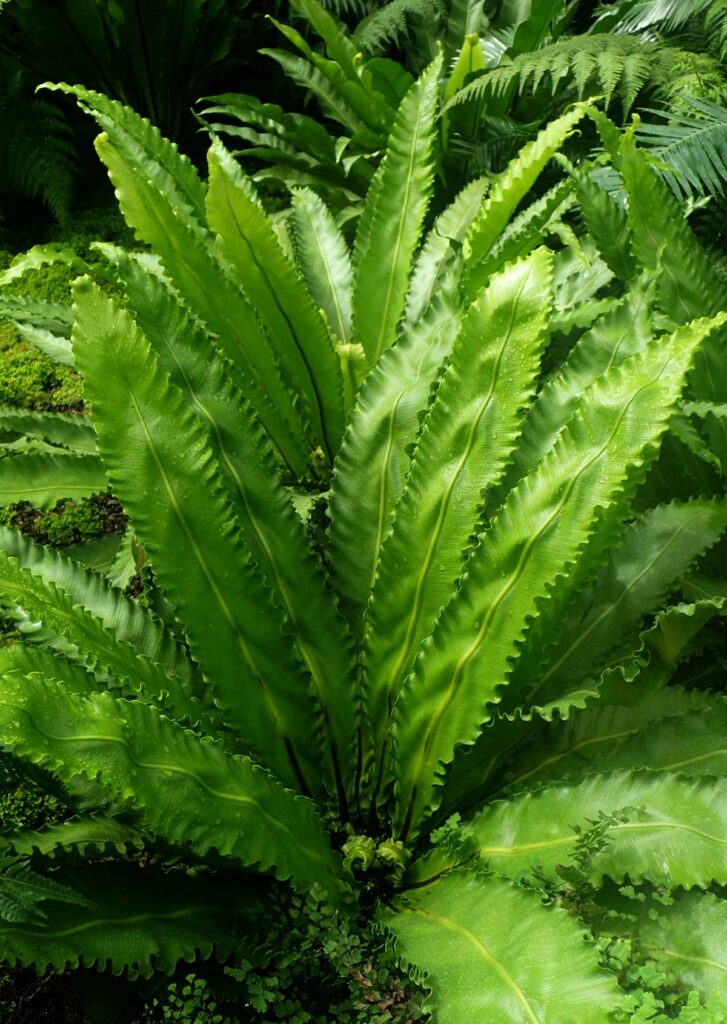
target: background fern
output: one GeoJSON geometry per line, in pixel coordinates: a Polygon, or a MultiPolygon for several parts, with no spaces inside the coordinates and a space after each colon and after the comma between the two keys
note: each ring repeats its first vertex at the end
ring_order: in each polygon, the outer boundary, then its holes
{"type": "Polygon", "coordinates": [[[371,54],[381,54],[389,47],[399,47],[412,29],[418,25],[426,25],[431,33],[431,23],[446,15],[447,8],[444,0],[391,0],[383,6],[372,12],[360,22],[355,31],[354,37],[363,50],[371,54]]]}
{"type": "Polygon", "coordinates": [[[716,194],[724,191],[727,184],[727,106],[692,96],[685,96],[680,110],[674,110],[669,114],[654,110],[647,111],[662,118],[657,122],[643,122],[637,132],[640,141],[650,148],[659,161],[664,176],[675,194],[685,199],[697,195],[716,194]]]}
{"type": "Polygon", "coordinates": [[[4,203],[14,194],[41,201],[62,225],[66,225],[73,196],[75,179],[79,168],[77,154],[71,130],[63,114],[55,103],[35,97],[24,88],[21,75],[17,75],[9,82],[0,82],[0,214],[4,203]]]}

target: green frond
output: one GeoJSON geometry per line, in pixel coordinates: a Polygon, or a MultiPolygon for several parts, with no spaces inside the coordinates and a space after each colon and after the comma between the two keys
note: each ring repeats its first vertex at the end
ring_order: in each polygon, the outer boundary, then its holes
{"type": "Polygon", "coordinates": [[[570,86],[578,99],[601,94],[605,96],[607,107],[617,95],[625,114],[629,111],[638,93],[656,75],[661,73],[665,54],[653,45],[623,35],[605,34],[579,35],[559,40],[531,51],[527,49],[514,56],[512,60],[486,72],[461,90],[452,101],[452,106],[460,106],[471,101],[483,102],[485,111],[489,103],[516,89],[519,95],[534,94],[547,89],[552,95],[565,85],[570,86]]]}
{"type": "Polygon", "coordinates": [[[207,877],[193,879],[181,871],[166,873],[149,867],[141,872],[137,866],[97,865],[58,872],[59,885],[72,888],[77,894],[78,906],[57,899],[48,905],[43,923],[23,924],[3,923],[0,927],[0,941],[6,961],[17,966],[33,966],[40,974],[51,968],[60,973],[67,968],[95,968],[131,978],[150,977],[155,971],[171,975],[178,962],[191,962],[197,955],[206,960],[215,953],[222,960],[234,946],[233,931],[239,928],[241,936],[256,933],[255,916],[260,913],[261,899],[256,890],[207,877]]]}
{"type": "Polygon", "coordinates": [[[20,337],[36,347],[55,361],[73,367],[73,360],[70,342],[72,319],[70,307],[59,304],[35,301],[21,297],[0,293],[0,316],[10,321],[15,327],[20,337]]]}
{"type": "Polygon", "coordinates": [[[567,164],[568,172],[574,180],[579,209],[589,233],[597,245],[600,254],[612,272],[627,285],[636,274],[636,266],[630,249],[631,241],[626,210],[601,187],[584,171],[567,164]]]}
{"type": "Polygon", "coordinates": [[[484,0],[450,0],[446,31],[445,44],[447,55],[456,55],[461,48],[466,37],[472,35],[479,35],[484,26],[484,0]]]}
{"type": "Polygon", "coordinates": [[[71,129],[62,112],[55,104],[44,101],[34,96],[25,96],[17,83],[0,85],[0,136],[3,140],[2,155],[0,162],[0,192],[5,203],[15,194],[41,201],[61,224],[67,224],[78,169],[78,158],[71,129]]]}
{"type": "Polygon", "coordinates": [[[371,128],[367,121],[371,112],[368,108],[368,99],[363,88],[347,80],[338,65],[325,59],[314,53],[293,29],[276,23],[287,38],[304,51],[305,56],[299,56],[286,50],[266,48],[259,51],[276,61],[286,75],[300,88],[313,94],[325,115],[338,123],[351,135],[370,132],[371,128]],[[364,117],[360,115],[363,106],[364,117]]]}
{"type": "Polygon", "coordinates": [[[50,861],[80,858],[87,860],[95,858],[121,857],[140,852],[144,849],[144,839],[139,830],[115,817],[88,816],[73,818],[47,826],[39,831],[27,830],[4,836],[3,840],[14,855],[29,857],[42,857],[50,861]]]}
{"type": "Polygon", "coordinates": [[[252,866],[303,886],[318,882],[334,897],[338,866],[312,802],[285,789],[271,775],[244,757],[228,755],[221,745],[209,739],[202,739],[169,721],[152,708],[133,701],[119,700],[106,693],[77,696],[69,693],[63,685],[30,677],[5,676],[0,687],[0,742],[20,758],[44,767],[65,783],[86,779],[100,784],[99,800],[112,795],[137,812],[146,831],[203,858],[213,850],[240,865],[252,866]]]}
{"type": "Polygon", "coordinates": [[[405,328],[411,330],[430,306],[449,269],[455,264],[469,228],[479,212],[490,185],[489,179],[482,177],[470,182],[438,217],[427,235],[416,260],[410,282],[405,319],[405,328]]]}
{"type": "MultiPolygon", "coordinates": [[[[699,440],[703,438],[708,450],[707,454],[700,447],[700,452],[723,476],[727,470],[727,405],[709,401],[684,403],[682,408],[685,415],[690,417],[691,422],[699,425],[699,440]]],[[[713,392],[719,388],[719,384],[712,385],[713,392]]]]}
{"type": "Polygon", "coordinates": [[[715,704],[715,698],[701,691],[668,686],[630,706],[616,705],[596,706],[575,711],[565,720],[554,720],[528,730],[527,742],[521,741],[504,771],[507,790],[512,793],[567,779],[579,778],[587,773],[622,768],[644,767],[669,769],[645,756],[639,765],[628,759],[626,753],[631,747],[631,736],[635,739],[635,746],[639,748],[654,728],[662,733],[673,724],[678,728],[696,712],[704,710],[708,718],[715,704]],[[624,751],[622,764],[610,764],[611,748],[624,751]]]}
{"type": "Polygon", "coordinates": [[[232,266],[245,293],[260,317],[269,335],[287,386],[296,389],[301,400],[299,412],[310,420],[314,436],[328,461],[338,448],[343,427],[343,393],[340,362],[325,324],[309,297],[302,280],[278,243],[272,223],[261,207],[253,186],[218,140],[209,151],[209,185],[207,197],[207,215],[210,228],[217,234],[217,243],[226,260],[232,266]]]}
{"type": "Polygon", "coordinates": [[[291,0],[291,4],[301,12],[324,41],[330,59],[326,59],[311,48],[302,36],[290,26],[272,20],[284,36],[303,55],[302,60],[282,51],[268,50],[259,51],[275,58],[299,85],[309,88],[316,96],[325,112],[326,110],[349,131],[371,141],[378,140],[391,124],[394,111],[379,92],[371,89],[358,71],[359,48],[343,29],[315,0],[291,0]]]}
{"type": "Polygon", "coordinates": [[[682,109],[674,109],[666,113],[649,109],[648,113],[660,115],[664,120],[651,123],[643,121],[637,130],[637,139],[644,146],[649,148],[662,167],[663,176],[678,199],[709,194],[722,194],[727,187],[727,107],[704,98],[685,96],[682,109]]]}
{"type": "Polygon", "coordinates": [[[458,744],[473,744],[509,676],[517,647],[540,604],[552,599],[553,590],[571,587],[570,567],[589,543],[597,547],[607,525],[609,507],[622,503],[652,458],[682,388],[686,374],[703,339],[725,320],[721,317],[679,331],[678,340],[659,339],[599,379],[542,463],[514,489],[467,564],[461,587],[448,603],[403,689],[394,712],[395,732],[396,824],[405,835],[437,804],[442,766],[451,762],[458,744]]]}
{"type": "Polygon", "coordinates": [[[701,992],[708,1000],[708,1005],[716,1012],[727,1013],[727,947],[725,940],[727,925],[727,901],[711,893],[689,892],[676,894],[671,901],[664,903],[649,901],[643,906],[631,899],[623,909],[635,926],[633,930],[640,946],[654,963],[670,977],[676,977],[685,990],[701,992]]]}
{"type": "Polygon", "coordinates": [[[652,722],[644,731],[627,737],[609,749],[604,747],[593,762],[592,771],[602,772],[616,770],[646,768],[676,773],[688,777],[706,776],[717,777],[724,775],[727,770],[727,751],[724,744],[724,731],[727,720],[727,707],[724,702],[713,697],[709,704],[680,715],[677,719],[668,718],[652,722]]]}
{"type": "Polygon", "coordinates": [[[533,392],[546,339],[552,294],[552,257],[542,248],[529,259],[503,269],[467,311],[416,446],[404,490],[394,512],[391,529],[382,546],[367,616],[363,654],[366,676],[367,709],[372,735],[377,790],[388,758],[387,738],[392,710],[423,638],[430,634],[440,608],[447,602],[463,569],[463,554],[473,534],[483,496],[501,480],[518,435],[522,412],[533,392]]]}
{"type": "Polygon", "coordinates": [[[509,486],[533,469],[553,445],[558,435],[577,409],[582,396],[600,376],[632,355],[642,350],[653,338],[650,315],[653,296],[648,285],[639,282],[635,284],[627,295],[611,310],[597,320],[591,329],[582,335],[559,370],[546,381],[528,412],[520,441],[513,457],[513,466],[506,479],[509,486]]]}
{"type": "MultiPolygon", "coordinates": [[[[601,686],[607,694],[611,689],[616,702],[628,704],[664,688],[674,676],[679,663],[686,660],[701,645],[700,634],[712,622],[723,615],[727,600],[724,596],[707,596],[703,586],[694,586],[699,598],[691,603],[679,603],[658,614],[655,623],[641,633],[639,647],[630,658],[620,665],[606,670],[601,686]]],[[[687,581],[681,585],[689,590],[687,581]]]]}
{"type": "Polygon", "coordinates": [[[628,877],[634,884],[644,879],[671,887],[708,886],[727,877],[727,852],[721,823],[724,813],[724,788],[721,781],[710,777],[689,779],[673,773],[649,772],[616,772],[588,775],[581,782],[553,784],[535,792],[514,797],[511,801],[495,802],[475,817],[470,825],[480,856],[492,870],[512,879],[526,878],[536,867],[548,877],[555,878],[557,866],[564,863],[580,837],[600,815],[614,820],[606,827],[607,844],[594,856],[587,875],[597,885],[605,876],[619,882],[628,877]]]}
{"type": "MultiPolygon", "coordinates": [[[[126,639],[135,616],[126,614],[125,599],[120,592],[111,615],[101,602],[104,579],[78,564],[18,536],[17,540],[10,539],[0,556],[0,597],[11,614],[21,616],[21,626],[28,616],[34,625],[28,639],[35,640],[38,627],[43,628],[36,642],[57,648],[101,679],[114,681],[134,693],[143,692],[145,699],[156,703],[181,719],[198,722],[201,712],[185,682],[170,674],[168,667],[140,655],[126,639]],[[83,603],[76,603],[76,593],[83,603]],[[113,613],[120,615],[114,622],[113,613]]],[[[10,657],[12,667],[28,671],[38,670],[55,679],[64,663],[46,652],[29,650],[16,644],[0,661],[5,669],[10,657]]],[[[78,678],[82,690],[95,688],[93,675],[82,672],[78,678]]],[[[148,638],[153,643],[155,630],[149,627],[148,638]]],[[[3,530],[3,540],[11,533],[3,530]]]]}
{"type": "Polygon", "coordinates": [[[504,5],[499,16],[499,23],[503,27],[503,16],[513,13],[512,26],[515,30],[513,40],[508,52],[513,56],[538,50],[549,36],[554,22],[566,13],[567,8],[563,0],[549,0],[536,5],[504,5]]]}
{"type": "Polygon", "coordinates": [[[490,250],[488,255],[479,266],[478,271],[481,280],[488,280],[503,264],[523,258],[544,242],[549,232],[556,228],[562,218],[575,204],[575,198],[571,184],[568,180],[562,180],[512,218],[490,250]]]}
{"type": "Polygon", "coordinates": [[[36,412],[15,407],[0,407],[0,435],[8,433],[13,436],[23,435],[32,438],[39,439],[76,453],[95,454],[96,446],[94,427],[88,416],[57,413],[36,412]]]}
{"type": "Polygon", "coordinates": [[[146,176],[152,175],[174,205],[180,205],[200,223],[204,224],[204,186],[191,161],[148,120],[121,103],[99,92],[76,85],[45,83],[44,88],[72,96],[86,112],[93,116],[101,128],[136,173],[146,176]]]}
{"type": "Polygon", "coordinates": [[[362,383],[334,464],[329,503],[330,526],[329,531],[333,583],[355,638],[361,639],[364,627],[364,613],[374,582],[379,551],[389,528],[392,512],[403,489],[409,465],[408,449],[415,441],[433,384],[442,365],[446,360],[459,327],[460,315],[458,305],[445,291],[440,293],[417,325],[384,354],[362,383]]]}
{"type": "Polygon", "coordinates": [[[0,288],[4,288],[22,279],[25,274],[46,266],[61,264],[80,271],[87,270],[87,264],[72,249],[65,247],[61,244],[50,243],[32,246],[29,250],[14,257],[8,267],[0,273],[0,288]]]}
{"type": "Polygon", "coordinates": [[[477,215],[472,222],[464,242],[464,252],[466,273],[465,292],[470,301],[486,281],[486,274],[483,263],[509,223],[516,209],[533,185],[548,162],[573,132],[588,110],[587,105],[577,105],[568,112],[552,122],[540,132],[536,139],[526,145],[493,184],[477,215]]]}
{"type": "MultiPolygon", "coordinates": [[[[369,363],[374,363],[393,342],[404,310],[413,254],[418,243],[432,188],[434,175],[433,156],[439,77],[442,62],[441,57],[436,59],[423,75],[410,89],[400,107],[390,134],[377,187],[366,201],[373,204],[368,226],[369,236],[357,262],[353,299],[354,340],[362,345],[369,363]]],[[[366,207],[362,217],[367,217],[366,207]]]]}
{"type": "Polygon", "coordinates": [[[377,10],[372,12],[360,22],[355,31],[354,38],[361,49],[372,54],[381,54],[389,47],[400,44],[411,31],[411,19],[426,21],[437,19],[441,12],[441,4],[434,0],[390,0],[377,10]]]}
{"type": "Polygon", "coordinates": [[[63,499],[77,500],[107,490],[107,480],[103,465],[96,454],[23,452],[0,458],[0,505],[7,505],[26,500],[43,509],[51,508],[63,499]]]}
{"type": "Polygon", "coordinates": [[[402,899],[394,912],[382,914],[382,922],[395,933],[397,951],[426,975],[433,994],[438,1023],[445,1024],[488,1024],[495,1021],[511,1024],[547,1020],[549,1024],[567,1024],[576,1019],[584,1024],[607,1024],[622,998],[615,979],[600,968],[595,947],[585,942],[584,928],[561,908],[544,905],[540,894],[510,885],[501,879],[462,872],[445,877],[417,894],[402,899]]]}
{"type": "Polygon", "coordinates": [[[320,787],[319,749],[313,703],[301,704],[301,693],[313,693],[291,645],[281,643],[284,618],[259,572],[250,563],[220,469],[203,427],[178,388],[172,384],[129,314],[103,295],[87,278],[75,283],[74,353],[93,407],[100,451],[115,490],[131,518],[135,532],[144,546],[161,587],[183,619],[191,647],[224,710],[224,718],[262,762],[287,783],[310,792],[320,787]],[[234,575],[236,587],[222,585],[234,575]],[[126,398],[119,402],[120,387],[126,398]]]}
{"type": "Polygon", "coordinates": [[[193,165],[133,111],[86,91],[65,88],[79,97],[105,130],[95,143],[118,194],[122,213],[141,241],[151,244],[176,288],[215,335],[234,368],[235,382],[253,407],[296,476],[306,476],[309,456],[300,419],[290,393],[284,385],[274,351],[254,311],[241,290],[231,268],[216,252],[213,236],[204,228],[204,189],[193,165]]]}
{"type": "MultiPolygon", "coordinates": [[[[535,650],[530,649],[520,657],[512,678],[512,692],[517,691],[518,706],[528,707],[534,702],[547,702],[597,676],[604,665],[632,654],[633,633],[645,616],[659,608],[697,558],[717,542],[727,526],[727,505],[705,499],[694,499],[690,502],[665,505],[649,510],[627,527],[619,543],[611,549],[606,563],[589,587],[577,595],[559,639],[544,651],[543,638],[535,650]]],[[[551,643],[557,635],[557,627],[546,633],[551,643]]]]}
{"type": "Polygon", "coordinates": [[[40,904],[51,901],[67,905],[72,904],[87,907],[91,906],[90,902],[68,886],[60,883],[51,878],[41,876],[31,869],[27,861],[9,857],[0,857],[0,919],[11,924],[21,924],[36,923],[45,919],[46,915],[40,904]]]}
{"type": "Polygon", "coordinates": [[[613,5],[613,11],[604,10],[602,25],[608,24],[610,30],[637,34],[656,31],[672,32],[682,27],[691,19],[705,14],[721,5],[713,0],[642,0],[638,3],[634,3],[630,0],[623,0],[613,5]]]}
{"type": "MultiPolygon", "coordinates": [[[[102,576],[85,568],[62,552],[35,543],[15,530],[0,529],[0,548],[8,558],[15,560],[27,579],[28,574],[35,578],[37,588],[51,587],[57,599],[63,594],[69,605],[77,613],[97,618],[105,629],[113,632],[119,641],[129,644],[138,655],[163,667],[167,680],[179,679],[189,693],[199,696],[201,692],[201,682],[196,668],[189,658],[186,650],[153,614],[121,591],[102,576]]],[[[83,646],[89,641],[85,640],[79,645],[83,646]]]]}
{"type": "Polygon", "coordinates": [[[179,389],[206,430],[210,444],[224,475],[236,518],[253,559],[288,620],[283,631],[292,638],[313,682],[326,723],[325,736],[335,778],[351,771],[355,723],[352,689],[352,644],[316,556],[310,551],[310,540],[283,484],[273,450],[253,413],[226,377],[222,361],[205,337],[180,308],[175,295],[161,279],[145,270],[141,262],[120,250],[106,252],[115,263],[125,288],[127,304],[173,384],[179,389]]]}
{"type": "Polygon", "coordinates": [[[331,213],[323,201],[310,189],[301,189],[294,192],[292,206],[297,263],[305,279],[312,299],[324,313],[330,330],[335,334],[339,343],[346,344],[351,340],[352,300],[353,275],[351,263],[351,255],[346,242],[331,213]]]}
{"type": "Polygon", "coordinates": [[[633,253],[641,266],[658,275],[657,300],[662,311],[677,323],[684,323],[696,316],[707,315],[724,307],[727,294],[724,283],[714,269],[706,253],[699,245],[687,223],[681,206],[664,182],[660,180],[646,156],[637,149],[632,136],[628,135],[622,139],[620,169],[629,201],[629,221],[633,253]]]}
{"type": "Polygon", "coordinates": [[[358,83],[359,79],[357,64],[359,49],[350,37],[344,26],[326,10],[325,5],[313,0],[289,0],[290,6],[299,17],[304,18],[325,44],[328,57],[342,69],[349,80],[358,83]]]}

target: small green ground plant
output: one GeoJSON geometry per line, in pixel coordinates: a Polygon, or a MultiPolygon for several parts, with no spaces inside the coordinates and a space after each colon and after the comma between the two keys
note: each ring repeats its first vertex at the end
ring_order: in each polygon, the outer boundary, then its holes
{"type": "MultiPolygon", "coordinates": [[[[0,652],[0,743],[22,765],[41,767],[61,785],[75,814],[58,824],[6,837],[0,948],[7,963],[160,980],[190,961],[231,966],[253,1021],[283,1009],[267,979],[269,923],[294,934],[296,901],[311,892],[341,939],[363,920],[427,992],[421,1009],[439,1023],[605,1024],[627,1006],[604,928],[673,963],[669,976],[685,1002],[693,990],[727,1012],[724,976],[727,867],[724,840],[724,698],[701,674],[723,656],[724,583],[718,568],[727,515],[723,494],[725,289],[645,155],[595,108],[581,103],[547,126],[493,184],[475,182],[428,227],[443,64],[438,58],[405,93],[364,206],[352,251],[315,193],[297,191],[288,222],[268,218],[251,183],[219,141],[210,148],[208,184],[148,122],[100,94],[65,86],[103,128],[96,145],[143,252],[103,247],[121,294],[82,276],[74,283],[72,316],[58,308],[34,337],[82,375],[90,414],[87,455],[121,500],[152,581],[152,596],[141,605],[104,576],[7,528],[0,530],[0,597],[26,638],[0,652]],[[615,195],[600,186],[593,166],[562,163],[555,187],[528,205],[537,177],[587,116],[597,126],[619,187],[615,195]],[[674,891],[657,916],[642,915],[627,886],[674,891]],[[17,896],[17,876],[33,878],[32,899],[17,896]]],[[[48,417],[42,430],[66,436],[67,420],[48,417]]],[[[80,455],[37,451],[49,466],[80,455]]]]}

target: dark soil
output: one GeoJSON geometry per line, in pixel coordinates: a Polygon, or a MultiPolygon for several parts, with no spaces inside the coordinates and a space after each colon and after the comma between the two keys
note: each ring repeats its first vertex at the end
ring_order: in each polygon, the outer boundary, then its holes
{"type": "Polygon", "coordinates": [[[31,970],[17,969],[0,973],[0,1006],[2,1010],[2,1024],[87,1024],[87,1019],[80,1009],[69,979],[66,975],[48,974],[40,978],[31,970]]]}

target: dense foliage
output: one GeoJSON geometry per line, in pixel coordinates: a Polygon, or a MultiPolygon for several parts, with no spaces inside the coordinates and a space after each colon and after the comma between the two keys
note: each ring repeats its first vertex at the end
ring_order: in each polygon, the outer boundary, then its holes
{"type": "Polygon", "coordinates": [[[727,85],[722,64],[722,16],[706,17],[699,4],[682,4],[679,13],[662,3],[610,5],[601,16],[584,5],[560,1],[490,4],[457,0],[398,0],[382,5],[322,4],[315,0],[289,0],[295,26],[274,20],[288,47],[265,47],[260,53],[276,62],[293,83],[313,99],[334,127],[332,134],[307,113],[287,112],[278,104],[240,93],[215,96],[202,114],[212,128],[232,138],[246,164],[255,166],[256,179],[314,186],[335,208],[354,206],[365,193],[383,151],[394,113],[412,79],[442,46],[447,70],[443,94],[447,111],[440,124],[437,173],[439,184],[450,198],[473,176],[500,172],[520,147],[574,100],[599,95],[613,116],[625,119],[634,107],[643,111],[642,141],[655,151],[676,194],[689,196],[721,193],[727,180],[727,133],[723,97],[727,85]],[[687,23],[693,28],[689,38],[660,31],[687,23]],[[335,17],[348,12],[349,27],[335,17]]]}
{"type": "MultiPolygon", "coordinates": [[[[725,287],[644,152],[591,104],[578,104],[547,125],[494,182],[477,178],[430,222],[441,115],[441,56],[405,91],[363,205],[351,248],[317,193],[296,189],[289,215],[270,219],[252,183],[219,140],[210,148],[208,183],[147,121],[100,93],[64,86],[103,128],[95,144],[142,250],[101,245],[105,266],[75,280],[72,307],[12,297],[12,284],[31,268],[80,261],[57,248],[36,248],[7,270],[3,311],[43,352],[83,374],[86,415],[4,412],[20,450],[3,462],[4,501],[32,490],[36,504],[91,495],[109,482],[130,520],[131,562],[144,567],[145,602],[126,596],[116,582],[5,527],[0,532],[0,596],[25,639],[1,651],[0,741],[18,759],[61,787],[70,818],[4,837],[2,953],[8,962],[58,970],[95,966],[135,978],[171,973],[180,960],[231,957],[250,1012],[263,1015],[268,939],[300,893],[312,892],[340,920],[374,921],[425,981],[437,1021],[604,1021],[629,1012],[623,988],[639,991],[638,965],[668,955],[678,1013],[709,1000],[717,1013],[727,1008],[717,969],[723,904],[712,883],[727,881],[721,835],[723,699],[697,676],[719,658],[724,591],[717,559],[727,514],[722,498],[725,287]],[[564,157],[538,197],[536,183],[573,131],[592,122],[608,157],[575,165],[564,157]],[[676,891],[654,914],[645,911],[652,889],[676,891]]],[[[187,998],[210,1002],[194,982],[187,998]]]]}
{"type": "Polygon", "coordinates": [[[96,147],[127,228],[104,230],[105,241],[46,239],[0,269],[0,963],[0,1011],[14,1024],[42,1011],[30,971],[57,985],[43,1013],[78,991],[89,1019],[111,1024],[329,1024],[659,1022],[716,1024],[727,1017],[727,863],[724,838],[727,399],[727,265],[716,224],[726,172],[722,98],[725,19],[722,2],[621,2],[590,12],[576,4],[419,0],[276,3],[272,26],[293,48],[266,52],[320,111],[296,112],[295,90],[262,99],[228,93],[202,105],[211,140],[204,173],[170,140],[209,67],[198,46],[208,29],[228,52],[233,5],[183,3],[172,53],[167,22],[137,5],[10,0],[1,13],[16,25],[13,46],[58,60],[56,78],[81,78],[31,102],[97,123],[96,147]],[[76,42],[50,53],[59,17],[76,42]],[[138,64],[154,28],[159,61],[138,64]],[[232,153],[219,136],[247,145],[232,153]]]}

